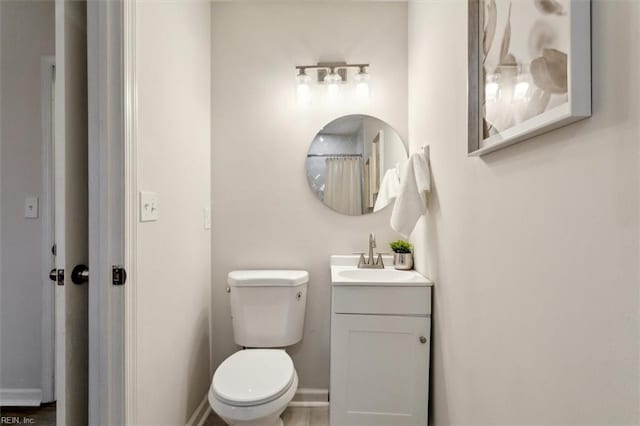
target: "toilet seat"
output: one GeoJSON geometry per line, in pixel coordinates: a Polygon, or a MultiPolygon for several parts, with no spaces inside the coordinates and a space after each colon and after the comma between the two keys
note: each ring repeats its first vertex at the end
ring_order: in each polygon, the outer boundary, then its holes
{"type": "Polygon", "coordinates": [[[294,380],[292,384],[286,392],[278,398],[269,402],[254,406],[236,406],[227,404],[218,399],[214,394],[212,385],[207,398],[214,412],[228,424],[233,425],[238,424],[260,426],[281,424],[279,422],[280,416],[294,396],[298,386],[298,380],[297,375],[294,371],[294,380]]]}
{"type": "Polygon", "coordinates": [[[249,349],[236,352],[225,360],[218,368],[214,374],[211,389],[216,399],[227,405],[239,407],[248,407],[266,404],[284,395],[291,387],[296,375],[292,360],[284,350],[276,349],[249,349]]]}

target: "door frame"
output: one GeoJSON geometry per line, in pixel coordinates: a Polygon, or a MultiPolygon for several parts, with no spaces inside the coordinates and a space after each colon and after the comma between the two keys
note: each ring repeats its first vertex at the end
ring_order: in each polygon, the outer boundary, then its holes
{"type": "Polygon", "coordinates": [[[125,415],[126,425],[138,425],[137,394],[138,327],[137,314],[138,219],[139,215],[138,192],[138,174],[137,163],[138,153],[137,134],[138,112],[136,50],[136,14],[137,0],[123,0],[122,29],[123,65],[124,115],[124,156],[125,160],[124,175],[124,196],[125,264],[129,277],[129,282],[125,287],[125,307],[123,320],[125,333],[124,392],[126,399],[124,411],[125,415]]]}
{"type": "Polygon", "coordinates": [[[88,48],[89,140],[89,186],[90,260],[91,278],[89,302],[89,422],[93,425],[137,425],[136,373],[137,351],[136,296],[137,222],[137,147],[136,143],[137,99],[135,60],[135,18],[136,0],[118,0],[107,2],[100,0],[88,0],[87,13],[88,48]],[[123,265],[128,275],[124,286],[112,285],[112,269],[113,265],[123,265]]]}
{"type": "Polygon", "coordinates": [[[41,110],[43,187],[40,208],[42,233],[42,294],[43,298],[42,307],[42,364],[41,380],[42,402],[51,402],[55,400],[55,314],[56,310],[55,301],[55,283],[49,279],[48,273],[51,268],[55,268],[55,261],[52,265],[47,260],[54,254],[50,253],[55,242],[54,231],[54,173],[55,173],[53,144],[55,120],[55,111],[53,95],[55,74],[55,56],[43,56],[41,60],[41,110]]]}

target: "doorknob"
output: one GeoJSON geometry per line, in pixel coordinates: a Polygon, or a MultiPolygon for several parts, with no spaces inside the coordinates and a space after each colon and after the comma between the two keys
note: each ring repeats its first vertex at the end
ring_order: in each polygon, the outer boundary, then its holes
{"type": "Polygon", "coordinates": [[[426,344],[427,340],[426,337],[422,336],[420,336],[419,340],[421,344],[426,344]]]}
{"type": "Polygon", "coordinates": [[[56,282],[58,277],[57,270],[55,268],[50,271],[49,275],[48,275],[50,280],[56,282]]]}
{"type": "Polygon", "coordinates": [[[74,267],[71,278],[73,283],[80,285],[88,281],[89,279],[89,270],[87,266],[81,264],[74,267]]]}

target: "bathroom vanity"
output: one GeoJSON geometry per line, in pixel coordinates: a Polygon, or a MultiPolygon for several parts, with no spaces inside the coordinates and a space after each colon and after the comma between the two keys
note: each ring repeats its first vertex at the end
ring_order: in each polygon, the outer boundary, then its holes
{"type": "Polygon", "coordinates": [[[432,283],[415,271],[398,271],[393,269],[391,257],[384,257],[386,267],[382,269],[357,269],[358,256],[331,256],[332,295],[331,326],[330,418],[332,426],[351,425],[426,425],[428,416],[428,402],[432,283]]]}

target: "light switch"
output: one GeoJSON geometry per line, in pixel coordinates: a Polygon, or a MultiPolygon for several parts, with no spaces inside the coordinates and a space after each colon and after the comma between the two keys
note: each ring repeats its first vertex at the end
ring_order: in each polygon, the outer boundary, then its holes
{"type": "Polygon", "coordinates": [[[206,230],[210,230],[211,228],[211,224],[212,220],[211,215],[211,208],[209,207],[205,207],[204,210],[204,229],[206,230]]]}
{"type": "Polygon", "coordinates": [[[38,201],[38,197],[25,197],[24,214],[24,218],[38,218],[39,214],[38,201]]]}
{"type": "Polygon", "coordinates": [[[142,222],[159,221],[159,204],[158,193],[153,192],[140,191],[140,221],[142,222]]]}

